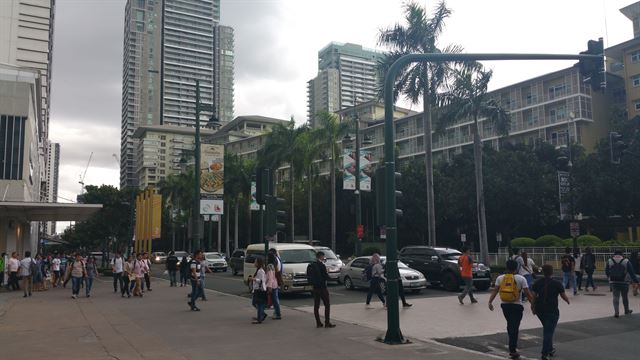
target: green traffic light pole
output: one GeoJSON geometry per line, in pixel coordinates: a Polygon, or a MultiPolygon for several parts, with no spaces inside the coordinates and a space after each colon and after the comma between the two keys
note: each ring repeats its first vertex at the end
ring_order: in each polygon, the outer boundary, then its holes
{"type": "Polygon", "coordinates": [[[384,224],[386,228],[387,256],[386,267],[387,279],[387,330],[383,341],[388,344],[401,344],[406,342],[400,330],[398,297],[399,283],[399,273],[397,265],[397,228],[395,212],[396,207],[395,190],[395,171],[393,111],[393,89],[397,73],[411,63],[420,62],[476,61],[505,60],[582,60],[603,61],[603,55],[543,54],[453,54],[436,53],[432,54],[410,54],[402,56],[392,64],[385,75],[384,84],[384,100],[385,110],[384,133],[385,186],[384,193],[386,205],[384,211],[384,224]]]}
{"type": "Polygon", "coordinates": [[[198,79],[195,82],[196,89],[195,112],[195,135],[194,139],[195,149],[195,156],[194,179],[195,183],[194,190],[194,198],[192,212],[192,252],[200,248],[200,231],[199,227],[200,213],[200,163],[201,159],[200,132],[200,84],[198,79]]]}
{"type": "Polygon", "coordinates": [[[359,126],[359,120],[356,115],[355,122],[355,155],[356,159],[355,163],[356,171],[355,181],[356,213],[356,232],[355,251],[355,255],[358,256],[360,255],[360,243],[363,239],[358,236],[358,230],[362,222],[361,217],[361,206],[362,208],[361,202],[360,179],[361,178],[360,161],[360,149],[359,126]]]}

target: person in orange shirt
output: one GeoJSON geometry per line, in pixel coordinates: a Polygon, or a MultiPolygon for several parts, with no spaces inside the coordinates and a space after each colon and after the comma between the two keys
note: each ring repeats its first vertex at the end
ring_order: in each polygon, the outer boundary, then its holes
{"type": "Polygon", "coordinates": [[[467,294],[468,295],[472,303],[477,303],[477,301],[473,295],[473,280],[472,269],[473,261],[469,247],[463,247],[462,252],[463,254],[459,257],[458,261],[461,273],[461,277],[464,282],[465,286],[463,291],[458,297],[460,304],[464,304],[463,300],[467,294]]]}

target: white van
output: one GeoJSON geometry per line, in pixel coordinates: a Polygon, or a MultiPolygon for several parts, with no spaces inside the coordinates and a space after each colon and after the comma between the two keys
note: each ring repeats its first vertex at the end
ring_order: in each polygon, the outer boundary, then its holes
{"type": "MultiPolygon", "coordinates": [[[[308,264],[316,260],[316,250],[311,246],[302,244],[286,243],[269,243],[269,249],[274,248],[277,250],[283,263],[283,285],[280,291],[284,293],[302,292],[311,291],[312,287],[307,280],[306,272],[308,264]]],[[[258,244],[252,244],[247,247],[246,251],[243,274],[245,283],[248,283],[248,278],[255,273],[255,268],[254,264],[256,257],[264,257],[264,252],[265,248],[263,243],[258,244]]]]}

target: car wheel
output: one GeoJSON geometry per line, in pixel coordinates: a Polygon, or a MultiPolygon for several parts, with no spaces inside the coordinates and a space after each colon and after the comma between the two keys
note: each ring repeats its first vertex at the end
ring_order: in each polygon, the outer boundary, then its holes
{"type": "Polygon", "coordinates": [[[489,289],[490,287],[490,282],[484,282],[486,283],[481,283],[475,286],[478,291],[485,291],[489,289]]]}
{"type": "Polygon", "coordinates": [[[442,280],[443,285],[446,290],[451,292],[455,292],[459,290],[459,285],[458,280],[454,274],[450,272],[448,272],[443,275],[443,282],[442,280]]]}
{"type": "Polygon", "coordinates": [[[354,285],[351,278],[348,276],[347,275],[344,279],[344,285],[346,289],[350,290],[354,289],[354,285]]]}

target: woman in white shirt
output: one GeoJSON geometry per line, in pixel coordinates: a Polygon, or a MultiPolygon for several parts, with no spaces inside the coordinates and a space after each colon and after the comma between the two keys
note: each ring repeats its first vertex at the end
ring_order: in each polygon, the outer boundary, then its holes
{"type": "Polygon", "coordinates": [[[254,264],[256,268],[256,271],[253,278],[253,302],[257,309],[257,315],[256,319],[251,323],[256,324],[260,324],[266,319],[265,308],[267,300],[266,274],[264,270],[264,259],[260,257],[257,257],[254,264]]]}

